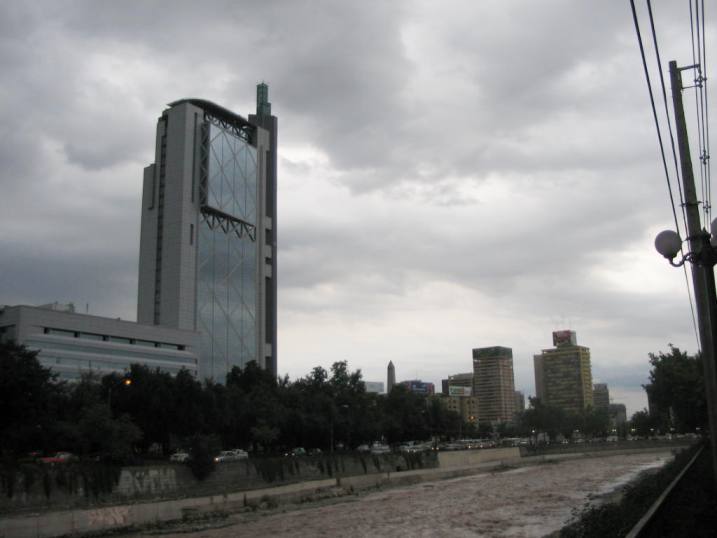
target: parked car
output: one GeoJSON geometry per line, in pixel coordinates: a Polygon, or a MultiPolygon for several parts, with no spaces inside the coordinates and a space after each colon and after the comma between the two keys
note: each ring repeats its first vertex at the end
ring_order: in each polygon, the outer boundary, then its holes
{"type": "Polygon", "coordinates": [[[189,453],[182,451],[177,451],[170,456],[170,462],[184,463],[188,461],[189,461],[190,457],[189,453]]]}
{"type": "Polygon", "coordinates": [[[306,450],[302,447],[297,447],[285,454],[285,456],[293,456],[291,457],[300,456],[304,456],[307,454],[306,450]]]}
{"type": "Polygon", "coordinates": [[[249,456],[247,452],[241,449],[233,449],[231,450],[223,451],[217,456],[213,459],[217,463],[238,461],[249,458],[249,456]]]}
{"type": "Polygon", "coordinates": [[[382,454],[386,454],[391,452],[390,446],[380,443],[377,442],[372,445],[370,449],[370,453],[375,455],[382,454]]]}
{"type": "Polygon", "coordinates": [[[357,447],[357,451],[360,452],[370,452],[370,446],[367,444],[362,444],[357,447]]]}
{"type": "Polygon", "coordinates": [[[69,452],[56,452],[54,455],[46,457],[40,458],[40,462],[48,464],[59,464],[68,463],[72,461],[76,461],[78,458],[73,454],[69,452]]]}

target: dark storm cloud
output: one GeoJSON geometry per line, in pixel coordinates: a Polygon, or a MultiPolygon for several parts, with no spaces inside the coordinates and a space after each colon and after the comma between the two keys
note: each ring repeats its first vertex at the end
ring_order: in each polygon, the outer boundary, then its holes
{"type": "Polygon", "coordinates": [[[26,304],[35,305],[53,302],[74,303],[78,312],[87,312],[97,315],[133,319],[136,314],[136,263],[123,251],[108,252],[99,257],[96,250],[88,252],[74,252],[59,248],[54,251],[0,241],[0,248],[4,252],[11,252],[13,257],[3,257],[0,268],[2,304],[26,304]]]}
{"type": "MultiPolygon", "coordinates": [[[[685,296],[656,299],[652,290],[608,289],[594,274],[618,253],[652,250],[646,230],[670,217],[629,9],[623,2],[594,6],[565,0],[540,2],[172,2],[4,2],[0,7],[0,63],[5,77],[0,95],[0,160],[2,275],[2,302],[44,303],[55,299],[91,303],[91,311],[125,316],[134,313],[141,169],[153,159],[155,121],[167,103],[187,95],[208,98],[246,115],[253,110],[253,83],[266,79],[280,124],[280,150],[309,148],[321,155],[321,164],[282,155],[279,198],[286,211],[279,216],[279,278],[283,315],[328,311],[375,323],[387,301],[403,302],[410,311],[417,291],[433,283],[449,283],[481,297],[525,325],[561,314],[578,319],[595,345],[614,337],[620,345],[634,341],[647,351],[672,330],[673,312],[684,310],[685,296]]],[[[672,25],[686,17],[683,7],[654,5],[666,57],[689,58],[689,54],[669,44],[688,42],[672,25]]],[[[482,325],[492,326],[491,313],[480,313],[482,325]]],[[[541,344],[530,342],[523,347],[537,351],[541,344]]]]}

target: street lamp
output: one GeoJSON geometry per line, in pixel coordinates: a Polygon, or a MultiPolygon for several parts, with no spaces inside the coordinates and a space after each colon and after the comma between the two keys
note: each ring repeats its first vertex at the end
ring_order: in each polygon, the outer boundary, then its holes
{"type": "MultiPolygon", "coordinates": [[[[715,361],[717,357],[717,292],[715,286],[714,268],[717,263],[717,218],[710,223],[710,233],[701,227],[694,187],[688,150],[684,155],[681,147],[681,155],[683,159],[683,182],[687,173],[691,181],[685,182],[688,243],[689,250],[678,262],[674,261],[682,247],[682,240],[677,232],[670,230],[660,231],[655,240],[655,246],[658,252],[669,261],[672,266],[679,267],[689,261],[692,265],[692,276],[704,375],[705,393],[711,438],[717,439],[717,365],[715,361]]],[[[714,478],[717,483],[717,447],[713,445],[711,450],[714,478]]]]}

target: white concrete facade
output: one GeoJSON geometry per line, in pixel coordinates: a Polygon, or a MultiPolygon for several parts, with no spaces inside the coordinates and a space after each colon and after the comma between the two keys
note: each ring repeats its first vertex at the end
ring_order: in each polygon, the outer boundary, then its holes
{"type": "Polygon", "coordinates": [[[123,320],[76,313],[68,309],[58,309],[51,307],[19,306],[4,306],[0,311],[0,340],[12,340],[38,352],[38,359],[43,366],[50,368],[63,379],[78,379],[82,373],[91,371],[103,375],[115,372],[120,373],[129,370],[131,364],[138,363],[173,374],[184,368],[196,377],[198,373],[198,353],[199,335],[194,332],[147,325],[123,320]]]}

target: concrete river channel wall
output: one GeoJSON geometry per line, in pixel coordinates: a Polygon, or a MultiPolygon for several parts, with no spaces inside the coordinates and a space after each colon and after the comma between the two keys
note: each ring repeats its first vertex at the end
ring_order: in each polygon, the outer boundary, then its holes
{"type": "MultiPolygon", "coordinates": [[[[0,538],[49,537],[108,530],[116,528],[181,519],[197,513],[222,511],[229,512],[270,499],[275,502],[299,502],[309,499],[318,492],[338,487],[354,490],[385,485],[403,485],[422,481],[461,476],[504,464],[515,464],[532,458],[522,457],[517,447],[467,451],[372,455],[357,454],[321,455],[312,457],[260,458],[221,464],[204,480],[197,480],[185,464],[169,464],[115,468],[99,465],[65,464],[49,468],[40,466],[33,470],[28,466],[17,471],[13,477],[2,474],[3,497],[0,501],[0,538]]],[[[579,454],[564,455],[573,458],[579,454]]]]}

